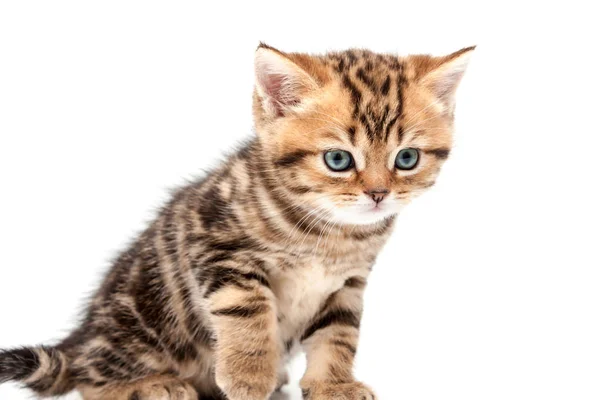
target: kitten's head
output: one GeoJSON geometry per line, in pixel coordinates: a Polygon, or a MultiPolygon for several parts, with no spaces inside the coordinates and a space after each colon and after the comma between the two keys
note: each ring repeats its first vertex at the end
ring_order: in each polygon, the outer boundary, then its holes
{"type": "Polygon", "coordinates": [[[254,98],[255,123],[263,153],[263,167],[266,175],[276,183],[277,195],[284,196],[300,207],[342,224],[372,224],[393,216],[412,198],[433,185],[440,168],[450,151],[452,143],[454,94],[474,48],[466,48],[445,57],[418,55],[405,57],[354,50],[317,56],[297,53],[284,53],[262,44],[257,50],[255,60],[256,86],[254,98]]]}

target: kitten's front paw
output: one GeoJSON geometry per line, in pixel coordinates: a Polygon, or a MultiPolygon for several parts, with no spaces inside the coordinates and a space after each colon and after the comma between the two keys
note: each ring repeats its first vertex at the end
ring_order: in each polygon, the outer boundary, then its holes
{"type": "Polygon", "coordinates": [[[376,400],[376,397],[372,390],[365,385],[359,382],[346,383],[342,384],[335,384],[324,382],[316,383],[303,390],[303,396],[304,400],[376,400]]]}
{"type": "Polygon", "coordinates": [[[271,386],[267,387],[263,385],[256,386],[245,382],[233,382],[230,384],[221,386],[221,390],[226,394],[228,400],[267,400],[274,390],[271,386]]]}
{"type": "Polygon", "coordinates": [[[217,384],[226,396],[228,400],[267,400],[275,390],[277,382],[277,377],[273,376],[272,378],[258,375],[246,376],[239,373],[234,376],[228,375],[217,374],[216,378],[217,384]]]}

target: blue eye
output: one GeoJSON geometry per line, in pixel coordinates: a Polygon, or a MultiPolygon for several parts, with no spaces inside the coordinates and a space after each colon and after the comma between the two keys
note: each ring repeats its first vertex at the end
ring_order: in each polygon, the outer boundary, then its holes
{"type": "Polygon", "coordinates": [[[399,151],[396,157],[395,161],[395,165],[397,169],[404,170],[410,170],[416,167],[419,160],[419,150],[412,148],[406,148],[399,151]]]}
{"type": "Polygon", "coordinates": [[[349,152],[342,150],[333,150],[327,151],[324,155],[324,160],[326,165],[333,171],[339,172],[349,170],[353,165],[353,160],[352,156],[349,152]]]}

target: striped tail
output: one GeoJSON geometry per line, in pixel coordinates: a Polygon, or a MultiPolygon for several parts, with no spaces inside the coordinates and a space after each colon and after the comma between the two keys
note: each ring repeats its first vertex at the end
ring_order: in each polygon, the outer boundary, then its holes
{"type": "Polygon", "coordinates": [[[68,364],[66,355],[56,348],[45,346],[39,346],[37,347],[26,347],[9,350],[0,350],[0,383],[11,381],[17,381],[22,382],[24,386],[32,390],[42,396],[53,396],[65,394],[73,389],[73,385],[69,382],[68,375],[68,364]]]}

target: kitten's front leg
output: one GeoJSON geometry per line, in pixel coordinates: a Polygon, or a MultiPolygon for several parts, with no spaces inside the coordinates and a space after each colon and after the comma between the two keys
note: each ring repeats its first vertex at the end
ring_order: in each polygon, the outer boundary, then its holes
{"type": "Polygon", "coordinates": [[[358,340],[360,320],[362,312],[362,300],[365,284],[363,278],[357,278],[348,279],[344,287],[330,297],[321,311],[307,328],[301,339],[307,354],[307,369],[301,381],[304,399],[311,400],[337,399],[342,400],[372,400],[376,398],[371,389],[354,379],[352,372],[355,353],[358,340]]]}
{"type": "Polygon", "coordinates": [[[217,337],[215,353],[216,363],[215,371],[217,384],[226,395],[228,400],[267,400],[277,385],[279,361],[281,353],[278,337],[275,298],[268,286],[267,278],[258,273],[227,269],[227,276],[218,278],[228,283],[209,294],[209,309],[217,337]]]}

